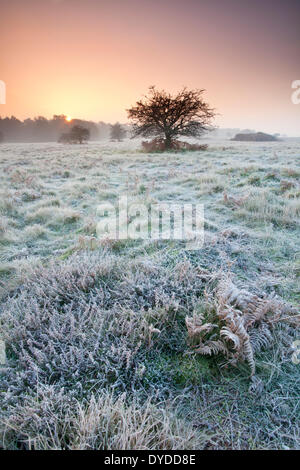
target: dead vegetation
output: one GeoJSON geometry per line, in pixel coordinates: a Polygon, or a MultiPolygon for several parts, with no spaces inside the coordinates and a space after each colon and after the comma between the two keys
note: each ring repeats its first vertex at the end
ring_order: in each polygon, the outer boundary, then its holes
{"type": "Polygon", "coordinates": [[[171,144],[167,147],[164,139],[156,137],[150,141],[142,141],[142,147],[144,151],[149,153],[154,152],[163,152],[167,150],[172,150],[179,151],[183,150],[198,151],[203,151],[207,150],[208,146],[207,144],[190,144],[190,143],[177,140],[172,140],[171,144]]]}
{"type": "Polygon", "coordinates": [[[237,288],[228,277],[220,281],[214,292],[206,295],[208,312],[196,314],[192,317],[186,317],[186,325],[194,352],[204,355],[223,354],[229,364],[237,364],[240,360],[248,362],[252,377],[255,373],[255,352],[271,344],[273,338],[272,329],[279,322],[287,322],[296,328],[300,326],[300,317],[296,309],[276,298],[259,297],[243,289],[237,288]]]}
{"type": "Polygon", "coordinates": [[[225,192],[223,193],[224,203],[225,203],[232,206],[233,208],[242,206],[249,196],[249,194],[242,196],[238,198],[231,196],[228,195],[227,192],[225,192]]]}

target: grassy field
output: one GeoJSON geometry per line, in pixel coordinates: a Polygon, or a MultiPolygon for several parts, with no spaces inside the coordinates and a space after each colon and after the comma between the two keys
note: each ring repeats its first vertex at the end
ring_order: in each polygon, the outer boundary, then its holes
{"type": "Polygon", "coordinates": [[[210,141],[208,151],[154,154],[141,153],[138,142],[126,141],[120,143],[92,143],[77,146],[53,144],[1,144],[0,149],[0,338],[2,364],[0,371],[1,414],[0,421],[1,447],[6,448],[69,449],[299,449],[299,425],[300,365],[293,361],[293,341],[299,340],[300,210],[300,142],[246,143],[210,141]],[[132,201],[150,204],[161,201],[205,204],[205,244],[200,250],[186,250],[184,242],[147,240],[99,240],[96,235],[97,206],[104,201],[115,203],[121,195],[128,195],[132,201]]]}

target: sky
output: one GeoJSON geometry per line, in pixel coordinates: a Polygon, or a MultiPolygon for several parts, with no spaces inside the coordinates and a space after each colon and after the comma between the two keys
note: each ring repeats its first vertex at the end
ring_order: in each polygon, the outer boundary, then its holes
{"type": "Polygon", "coordinates": [[[206,89],[205,97],[219,114],[216,124],[222,127],[247,128],[268,132],[300,136],[300,106],[292,103],[292,82],[300,79],[300,0],[0,0],[0,79],[6,83],[6,104],[0,104],[0,116],[13,115],[21,119],[42,115],[50,118],[54,114],[65,114],[75,118],[112,122],[127,122],[126,110],[153,85],[174,93],[184,87],[206,89]]]}

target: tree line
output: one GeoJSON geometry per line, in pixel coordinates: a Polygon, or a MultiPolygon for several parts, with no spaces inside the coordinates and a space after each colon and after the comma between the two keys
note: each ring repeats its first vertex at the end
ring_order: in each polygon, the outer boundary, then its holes
{"type": "Polygon", "coordinates": [[[57,142],[63,134],[68,134],[72,128],[78,126],[87,130],[89,135],[89,139],[94,140],[98,140],[108,138],[111,136],[112,125],[101,121],[97,123],[92,121],[87,121],[78,119],[74,119],[69,122],[68,123],[66,115],[54,115],[52,119],[48,119],[42,116],[35,117],[34,119],[30,119],[20,120],[13,116],[11,117],[0,117],[0,142],[57,142]]]}

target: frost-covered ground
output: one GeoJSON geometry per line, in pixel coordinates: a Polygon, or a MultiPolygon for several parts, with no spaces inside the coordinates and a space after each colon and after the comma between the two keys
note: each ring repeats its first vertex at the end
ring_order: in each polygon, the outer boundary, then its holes
{"type": "Polygon", "coordinates": [[[193,315],[201,302],[203,313],[214,307],[214,284],[225,274],[239,287],[259,296],[275,296],[297,311],[300,299],[299,278],[300,269],[299,228],[300,202],[300,142],[250,143],[210,141],[207,152],[195,152],[146,154],[141,152],[139,142],[127,140],[121,143],[105,142],[74,146],[55,144],[1,144],[0,150],[0,283],[2,336],[5,341],[7,360],[1,375],[3,446],[7,448],[32,445],[38,448],[274,448],[299,448],[299,366],[292,361],[292,344],[297,338],[296,327],[273,327],[271,336],[255,355],[256,374],[250,383],[248,363],[239,360],[236,367],[224,363],[224,357],[185,354],[190,350],[184,318],[193,315]],[[115,203],[122,194],[134,201],[149,204],[165,201],[205,204],[205,244],[201,250],[186,251],[183,242],[146,240],[99,241],[96,234],[97,206],[105,201],[115,203]],[[115,430],[123,418],[131,423],[132,429],[115,430]],[[99,429],[104,427],[108,430],[105,439],[99,429]],[[64,324],[60,324],[62,311],[65,316],[64,324]]]}

